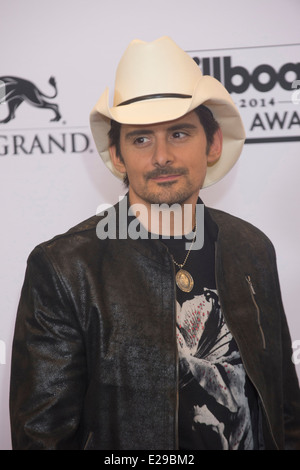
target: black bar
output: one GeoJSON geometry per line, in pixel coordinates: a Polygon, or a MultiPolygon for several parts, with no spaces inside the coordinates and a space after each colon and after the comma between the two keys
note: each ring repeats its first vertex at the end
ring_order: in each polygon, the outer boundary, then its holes
{"type": "Polygon", "coordinates": [[[300,141],[300,136],[289,136],[287,137],[279,137],[259,138],[250,138],[245,140],[245,144],[267,143],[289,142],[296,142],[300,141]]]}

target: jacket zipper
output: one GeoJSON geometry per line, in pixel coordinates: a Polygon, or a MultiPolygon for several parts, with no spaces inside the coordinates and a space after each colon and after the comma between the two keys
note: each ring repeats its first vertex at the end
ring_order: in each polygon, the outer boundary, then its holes
{"type": "Polygon", "coordinates": [[[84,446],[84,450],[87,450],[91,440],[93,436],[93,432],[90,432],[88,435],[87,439],[84,446]]]}
{"type": "Polygon", "coordinates": [[[175,349],[176,371],[176,380],[175,384],[176,390],[175,416],[175,449],[178,450],[179,448],[179,439],[178,424],[179,402],[179,358],[178,347],[176,337],[176,318],[177,314],[176,305],[176,293],[175,272],[175,267],[173,262],[172,262],[174,277],[174,316],[175,314],[174,323],[174,327],[175,345],[175,349]]]}
{"type": "Polygon", "coordinates": [[[260,310],[255,297],[256,293],[253,286],[251,279],[252,278],[248,275],[246,275],[245,278],[248,284],[250,291],[251,297],[256,309],[257,315],[257,321],[261,336],[263,345],[263,349],[266,350],[266,343],[264,334],[263,329],[261,323],[260,314],[260,310]]]}
{"type": "MultiPolygon", "coordinates": [[[[229,325],[226,318],[225,312],[221,304],[221,300],[219,296],[219,300],[222,310],[227,326],[236,342],[238,346],[246,373],[251,381],[256,391],[261,402],[264,413],[267,421],[268,427],[274,443],[277,449],[279,450],[270,422],[269,417],[267,413],[265,405],[260,392],[246,366],[245,365],[242,355],[240,346],[238,341],[233,334],[229,325]]],[[[218,284],[217,269],[217,242],[215,242],[215,275],[217,292],[219,292],[218,284]]],[[[254,293],[255,293],[250,276],[248,281],[247,276],[245,276],[251,291],[253,302],[254,300],[254,293]]],[[[254,303],[257,305],[256,300],[254,303]]],[[[258,310],[258,305],[257,308],[258,310]]]]}
{"type": "Polygon", "coordinates": [[[168,247],[164,245],[168,254],[170,262],[172,266],[173,270],[173,281],[174,303],[174,309],[173,314],[174,326],[175,348],[175,391],[176,395],[175,410],[175,415],[174,420],[175,424],[174,428],[174,432],[175,450],[179,449],[178,415],[179,409],[179,356],[177,343],[176,336],[176,318],[177,314],[176,305],[176,286],[175,277],[176,273],[174,264],[169,251],[168,247]]]}

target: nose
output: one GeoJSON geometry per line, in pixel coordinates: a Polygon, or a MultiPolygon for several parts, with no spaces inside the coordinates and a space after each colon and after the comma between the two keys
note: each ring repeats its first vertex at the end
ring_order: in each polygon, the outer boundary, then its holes
{"type": "Polygon", "coordinates": [[[159,137],[158,139],[157,137],[155,144],[152,158],[153,164],[158,167],[164,167],[164,166],[172,164],[174,161],[174,155],[172,151],[171,145],[168,142],[164,137],[159,137]]]}

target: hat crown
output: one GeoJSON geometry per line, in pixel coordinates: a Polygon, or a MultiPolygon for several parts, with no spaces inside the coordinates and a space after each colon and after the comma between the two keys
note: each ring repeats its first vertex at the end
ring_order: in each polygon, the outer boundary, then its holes
{"type": "Polygon", "coordinates": [[[152,42],[146,42],[139,40],[135,40],[130,43],[119,63],[116,73],[114,100],[114,106],[117,106],[127,101],[148,95],[175,94],[192,95],[195,87],[202,74],[200,69],[192,58],[181,49],[169,38],[165,36],[152,42]]]}

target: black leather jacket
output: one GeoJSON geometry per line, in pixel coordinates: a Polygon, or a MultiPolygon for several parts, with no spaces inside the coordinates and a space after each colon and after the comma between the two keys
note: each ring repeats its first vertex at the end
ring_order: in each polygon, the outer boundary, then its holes
{"type": "MultiPolygon", "coordinates": [[[[177,353],[175,315],[175,289],[173,264],[166,248],[159,240],[100,240],[96,235],[96,227],[100,217],[95,216],[66,233],[38,246],[30,255],[17,316],[12,359],[10,408],[13,449],[156,449],[165,450],[177,448],[177,353]]],[[[206,218],[214,220],[218,228],[216,247],[216,279],[221,306],[228,326],[238,344],[245,368],[258,393],[261,412],[264,444],[266,449],[300,449],[300,399],[297,376],[291,359],[292,351],[288,329],[282,305],[273,246],[259,230],[244,221],[214,209],[206,209],[206,218]]]]}

